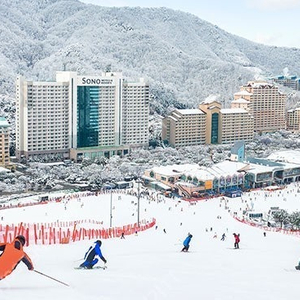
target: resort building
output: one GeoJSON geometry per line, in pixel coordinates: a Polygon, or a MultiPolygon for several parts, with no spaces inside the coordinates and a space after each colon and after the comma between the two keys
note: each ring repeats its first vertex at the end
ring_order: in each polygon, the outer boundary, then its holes
{"type": "Polygon", "coordinates": [[[75,72],[56,72],[56,82],[40,82],[28,81],[20,75],[17,79],[16,86],[16,155],[18,159],[22,156],[29,157],[43,155],[50,155],[64,159],[69,158],[79,162],[84,158],[93,158],[102,156],[109,157],[113,155],[122,155],[128,153],[130,149],[148,146],[149,93],[149,85],[142,79],[137,82],[131,82],[124,79],[121,73],[108,72],[98,76],[80,76],[75,72]]]}
{"type": "Polygon", "coordinates": [[[10,162],[10,151],[9,153],[10,145],[9,140],[10,126],[6,119],[4,117],[0,117],[0,167],[5,167],[9,166],[10,162]]]}
{"type": "Polygon", "coordinates": [[[162,123],[162,136],[163,140],[168,142],[168,144],[174,147],[191,146],[205,144],[206,140],[206,116],[204,112],[199,109],[175,109],[170,115],[163,119],[162,123]]]}
{"type": "Polygon", "coordinates": [[[264,81],[252,81],[247,84],[241,87],[241,91],[234,94],[234,99],[237,100],[241,98],[246,100],[250,102],[247,109],[254,118],[254,131],[259,132],[275,132],[282,129],[286,128],[285,114],[286,94],[280,92],[277,86],[264,81]]]}
{"type": "Polygon", "coordinates": [[[270,78],[273,82],[290,88],[296,90],[300,91],[300,78],[295,75],[289,76],[279,75],[281,76],[272,77],[270,78]]]}
{"type": "Polygon", "coordinates": [[[287,129],[293,131],[300,131],[300,108],[295,108],[297,109],[292,109],[287,111],[287,129]]]}
{"type": "Polygon", "coordinates": [[[211,167],[204,167],[197,164],[174,165],[161,167],[155,167],[145,171],[144,181],[150,182],[153,180],[160,182],[185,197],[196,197],[206,195],[211,195],[223,193],[231,196],[235,196],[239,195],[238,191],[256,188],[267,187],[276,184],[283,184],[300,181],[300,151],[295,150],[276,153],[266,159],[249,158],[243,162],[237,161],[231,161],[227,160],[216,164],[211,167]]]}
{"type": "Polygon", "coordinates": [[[198,109],[187,109],[175,110],[168,116],[163,119],[162,124],[162,138],[164,142],[174,147],[191,146],[205,144],[212,144],[233,143],[238,140],[249,141],[253,141],[254,131],[254,127],[253,118],[246,109],[240,108],[222,109],[220,102],[214,101],[205,101],[200,104],[198,109]]]}

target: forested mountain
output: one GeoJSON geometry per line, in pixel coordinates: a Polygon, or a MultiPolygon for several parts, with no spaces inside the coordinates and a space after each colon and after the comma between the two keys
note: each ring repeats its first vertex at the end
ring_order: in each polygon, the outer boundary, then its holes
{"type": "Polygon", "coordinates": [[[151,110],[163,114],[175,107],[195,107],[208,96],[217,95],[219,100],[228,106],[233,97],[233,93],[238,91],[240,86],[250,80],[264,76],[281,74],[283,69],[287,67],[291,74],[299,74],[300,66],[300,49],[272,47],[251,42],[243,38],[231,34],[191,14],[164,8],[115,8],[111,8],[84,4],[77,0],[0,0],[0,94],[8,97],[10,101],[14,99],[14,89],[15,79],[18,74],[25,75],[27,79],[38,80],[54,80],[56,71],[66,69],[89,75],[98,74],[106,70],[123,71],[124,76],[134,79],[145,77],[151,85],[152,103],[151,110]]]}

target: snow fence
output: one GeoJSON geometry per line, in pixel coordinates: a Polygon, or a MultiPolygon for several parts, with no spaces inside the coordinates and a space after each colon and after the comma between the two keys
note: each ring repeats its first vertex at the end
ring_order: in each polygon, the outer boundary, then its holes
{"type": "Polygon", "coordinates": [[[245,219],[241,219],[236,216],[232,215],[234,219],[235,219],[240,222],[250,226],[259,228],[265,231],[279,232],[284,234],[291,235],[295,236],[300,237],[300,230],[285,229],[281,228],[264,226],[247,220],[245,219]]]}
{"type": "Polygon", "coordinates": [[[135,234],[141,231],[144,231],[152,227],[156,224],[156,219],[148,220],[141,220],[139,225],[138,223],[130,224],[119,227],[115,227],[104,229],[92,229],[91,225],[101,224],[100,222],[93,220],[82,220],[67,222],[41,223],[28,224],[21,223],[17,225],[13,224],[9,225],[0,225],[0,243],[4,242],[5,243],[10,242],[18,235],[24,235],[26,239],[26,247],[30,244],[40,245],[61,244],[67,244],[69,243],[89,239],[104,239],[120,237],[122,234],[127,235],[135,234]],[[84,228],[85,224],[89,225],[88,228],[84,228]]]}

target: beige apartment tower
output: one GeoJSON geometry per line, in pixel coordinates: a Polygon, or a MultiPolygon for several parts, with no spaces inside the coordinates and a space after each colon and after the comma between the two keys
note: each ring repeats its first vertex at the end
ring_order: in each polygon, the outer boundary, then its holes
{"type": "Polygon", "coordinates": [[[194,146],[194,145],[205,144],[206,140],[206,135],[205,131],[206,125],[206,117],[205,113],[198,109],[176,109],[168,116],[163,119],[162,124],[162,137],[163,141],[167,141],[169,145],[173,147],[194,146]]]}
{"type": "Polygon", "coordinates": [[[274,132],[286,128],[285,114],[286,94],[280,92],[277,86],[264,81],[252,81],[247,84],[241,87],[240,92],[234,93],[234,100],[242,98],[250,102],[248,105],[248,109],[251,115],[253,115],[254,121],[254,130],[258,132],[274,132]]]}
{"type": "Polygon", "coordinates": [[[300,108],[295,108],[297,109],[292,109],[287,111],[287,129],[293,131],[300,131],[300,108]]]}
{"type": "Polygon", "coordinates": [[[10,163],[9,144],[9,140],[10,126],[6,119],[4,117],[0,117],[0,166],[3,167],[7,167],[10,163]]]}

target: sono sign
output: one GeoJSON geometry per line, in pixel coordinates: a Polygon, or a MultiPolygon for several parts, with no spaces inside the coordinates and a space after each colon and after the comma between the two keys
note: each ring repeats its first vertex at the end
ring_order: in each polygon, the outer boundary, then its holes
{"type": "Polygon", "coordinates": [[[78,85],[104,85],[113,84],[113,80],[111,79],[100,78],[94,77],[78,77],[78,85]]]}

